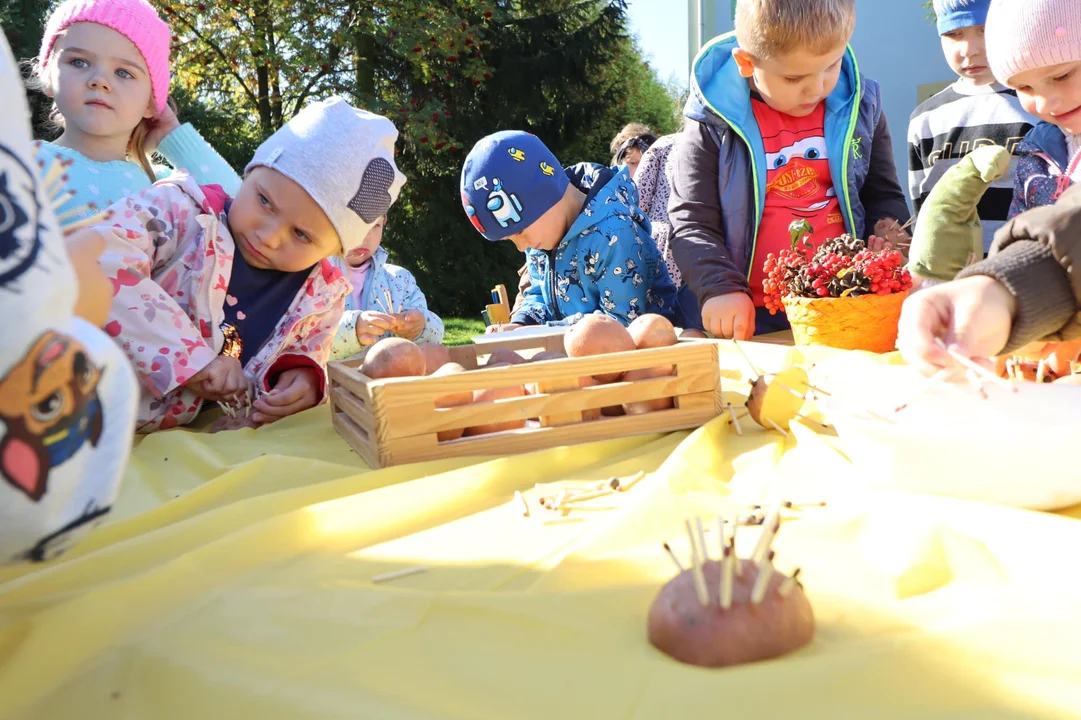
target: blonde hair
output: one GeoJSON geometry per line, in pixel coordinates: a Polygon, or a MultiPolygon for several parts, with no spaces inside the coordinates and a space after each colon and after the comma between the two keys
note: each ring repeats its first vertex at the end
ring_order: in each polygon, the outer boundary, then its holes
{"type": "Polygon", "coordinates": [[[843,41],[847,43],[851,37],[855,26],[855,0],[737,0],[735,15],[735,31],[739,46],[757,58],[771,58],[802,48],[816,54],[824,53],[843,41]]]}
{"type": "MultiPolygon", "coordinates": [[[[153,119],[143,118],[132,131],[126,149],[126,160],[138,164],[148,177],[151,183],[156,182],[157,177],[154,171],[151,154],[146,148],[146,138],[153,126],[153,119]]],[[[44,93],[49,84],[39,57],[20,63],[26,76],[25,86],[34,91],[44,93]]],[[[47,118],[47,124],[53,131],[62,131],[66,126],[65,119],[54,102],[47,118]]],[[[176,111],[175,103],[171,96],[166,100],[169,107],[176,111]]]]}

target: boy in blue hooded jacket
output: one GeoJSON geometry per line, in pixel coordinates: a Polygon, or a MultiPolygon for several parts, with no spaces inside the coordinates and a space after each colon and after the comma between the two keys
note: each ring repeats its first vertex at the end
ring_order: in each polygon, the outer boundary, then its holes
{"type": "Polygon", "coordinates": [[[687,286],[680,294],[680,305],[698,303],[704,328],[719,337],[742,339],[787,327],[783,317],[772,318],[765,310],[762,283],[765,258],[790,244],[790,223],[805,219],[813,229],[813,245],[846,232],[861,238],[893,231],[910,216],[899,182],[878,84],[862,76],[848,42],[855,24],[855,0],[737,0],[734,33],[716,38],[705,46],[692,65],[690,96],[684,112],[688,120],[671,153],[672,189],[669,204],[672,253],[687,286]]]}
{"type": "Polygon", "coordinates": [[[470,152],[462,168],[461,189],[463,206],[473,226],[489,241],[509,239],[525,254],[531,283],[509,324],[488,328],[490,333],[529,325],[572,324],[588,313],[606,314],[626,325],[642,314],[655,313],[674,318],[676,292],[650,233],[650,222],[637,206],[638,194],[626,168],[611,169],[585,164],[565,169],[537,136],[519,131],[505,131],[483,138],[470,152]]]}

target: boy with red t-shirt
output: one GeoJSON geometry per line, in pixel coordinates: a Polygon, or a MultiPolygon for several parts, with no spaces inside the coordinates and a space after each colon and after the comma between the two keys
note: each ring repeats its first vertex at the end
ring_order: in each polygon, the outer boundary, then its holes
{"type": "Polygon", "coordinates": [[[810,240],[814,245],[847,232],[866,239],[881,221],[907,221],[909,213],[894,163],[891,139],[877,83],[860,75],[849,42],[855,22],[854,0],[737,0],[735,32],[715,39],[698,54],[691,76],[691,94],[686,107],[687,124],[677,140],[671,158],[673,173],[669,215],[672,226],[671,250],[686,282],[678,302],[700,306],[703,328],[717,336],[742,339],[788,327],[783,316],[771,317],[764,307],[762,285],[765,258],[790,244],[789,224],[805,218],[813,229],[810,240]]]}

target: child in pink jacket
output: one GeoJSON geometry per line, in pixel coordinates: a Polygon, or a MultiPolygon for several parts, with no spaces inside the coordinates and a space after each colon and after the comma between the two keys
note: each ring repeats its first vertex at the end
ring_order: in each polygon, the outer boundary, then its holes
{"type": "Polygon", "coordinates": [[[108,243],[101,262],[113,285],[114,295],[106,330],[128,355],[142,386],[136,431],[145,433],[187,424],[211,401],[222,405],[233,419],[218,428],[266,424],[319,404],[326,398],[326,365],[350,285],[330,259],[361,245],[371,226],[384,216],[406,180],[393,164],[396,130],[390,120],[349,106],[342,98],[333,98],[307,107],[258,148],[235,199],[216,186],[200,186],[181,172],[113,206],[112,226],[99,228],[108,243]]]}

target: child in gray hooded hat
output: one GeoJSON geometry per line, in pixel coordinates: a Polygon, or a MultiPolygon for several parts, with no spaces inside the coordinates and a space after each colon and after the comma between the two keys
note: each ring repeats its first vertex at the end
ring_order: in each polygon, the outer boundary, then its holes
{"type": "Polygon", "coordinates": [[[387,119],[353,107],[336,97],[309,105],[258,148],[236,197],[228,197],[218,186],[199,186],[190,177],[180,173],[112,207],[114,225],[96,228],[107,240],[101,262],[115,289],[107,330],[127,354],[142,384],[137,431],[148,432],[190,423],[207,402],[218,402],[231,418],[217,428],[267,424],[319,404],[327,397],[326,366],[350,284],[330,259],[356,248],[396,199],[405,180],[394,164],[395,126],[387,119]]]}

